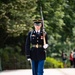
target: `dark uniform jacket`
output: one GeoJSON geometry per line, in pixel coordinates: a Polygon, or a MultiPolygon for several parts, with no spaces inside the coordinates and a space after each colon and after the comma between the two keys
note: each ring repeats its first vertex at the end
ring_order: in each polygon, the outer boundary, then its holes
{"type": "MultiPolygon", "coordinates": [[[[29,32],[27,37],[26,40],[25,49],[27,58],[31,58],[33,60],[45,60],[46,56],[46,53],[44,52],[46,52],[44,48],[43,47],[43,32],[41,30],[39,34],[38,35],[34,29],[33,31],[31,31],[29,32]],[[37,48],[35,46],[37,44],[42,46],[37,48]]],[[[48,43],[47,40],[48,40],[47,37],[47,33],[45,37],[46,43],[48,43]]]]}

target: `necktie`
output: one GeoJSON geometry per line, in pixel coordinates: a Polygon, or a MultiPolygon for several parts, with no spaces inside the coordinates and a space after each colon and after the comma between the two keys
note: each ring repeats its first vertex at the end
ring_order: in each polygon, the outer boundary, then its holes
{"type": "Polygon", "coordinates": [[[36,33],[39,34],[39,32],[36,33]]]}

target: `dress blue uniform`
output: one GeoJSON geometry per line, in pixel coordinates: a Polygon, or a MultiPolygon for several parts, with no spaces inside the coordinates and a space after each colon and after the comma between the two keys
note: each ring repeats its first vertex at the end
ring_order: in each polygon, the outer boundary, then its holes
{"type": "MultiPolygon", "coordinates": [[[[44,61],[46,58],[46,51],[43,47],[44,44],[43,39],[43,33],[40,29],[40,32],[37,33],[35,30],[33,30],[29,32],[27,37],[25,47],[27,59],[30,58],[32,61],[32,69],[33,75],[43,75],[44,61]]],[[[48,43],[47,40],[48,40],[47,36],[47,32],[45,36],[46,43],[48,43]]]]}

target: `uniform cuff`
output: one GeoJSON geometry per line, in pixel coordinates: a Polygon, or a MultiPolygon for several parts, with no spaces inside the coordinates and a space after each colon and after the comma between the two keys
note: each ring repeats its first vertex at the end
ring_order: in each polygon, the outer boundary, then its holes
{"type": "Polygon", "coordinates": [[[26,55],[27,59],[31,58],[30,57],[30,55],[26,55]]]}

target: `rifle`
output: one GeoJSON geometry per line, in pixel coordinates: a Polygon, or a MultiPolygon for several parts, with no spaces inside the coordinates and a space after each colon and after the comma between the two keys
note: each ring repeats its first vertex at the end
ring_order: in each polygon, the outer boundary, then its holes
{"type": "Polygon", "coordinates": [[[46,43],[45,36],[46,34],[44,26],[44,20],[42,11],[42,7],[40,7],[41,16],[42,22],[42,26],[43,36],[44,46],[46,43]]]}
{"type": "Polygon", "coordinates": [[[43,16],[42,7],[40,7],[41,16],[42,22],[42,30],[45,31],[44,24],[44,20],[43,16]]]}

